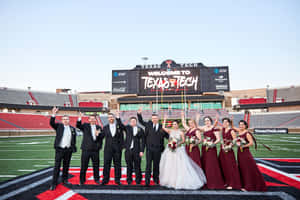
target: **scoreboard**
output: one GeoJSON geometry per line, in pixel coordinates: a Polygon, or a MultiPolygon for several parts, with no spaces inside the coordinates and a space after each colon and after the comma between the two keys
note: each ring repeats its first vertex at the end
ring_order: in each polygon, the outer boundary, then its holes
{"type": "Polygon", "coordinates": [[[194,68],[177,68],[172,70],[168,69],[160,69],[152,70],[154,69],[141,70],[139,74],[139,93],[137,94],[143,95],[154,94],[158,92],[162,92],[165,94],[172,94],[180,92],[185,91],[186,94],[192,94],[197,93],[200,89],[200,73],[198,69],[194,68]]]}
{"type": "Polygon", "coordinates": [[[212,67],[207,67],[200,63],[190,64],[178,64],[171,60],[166,60],[160,65],[137,66],[131,70],[112,70],[112,94],[136,94],[145,96],[150,95],[160,94],[162,93],[168,95],[180,94],[183,92],[186,94],[200,94],[204,92],[230,91],[228,66],[212,67]]]}

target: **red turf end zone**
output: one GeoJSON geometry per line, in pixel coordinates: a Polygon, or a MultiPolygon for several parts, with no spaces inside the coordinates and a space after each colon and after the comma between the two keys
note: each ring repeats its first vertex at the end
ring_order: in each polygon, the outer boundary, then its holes
{"type": "MultiPolygon", "coordinates": [[[[300,190],[300,179],[298,175],[289,174],[285,172],[281,171],[269,166],[259,163],[258,162],[258,167],[260,171],[264,174],[273,178],[281,182],[282,183],[278,183],[266,181],[267,187],[293,187],[300,190]]],[[[38,199],[43,200],[66,199],[69,200],[85,200],[86,198],[66,187],[59,183],[55,191],[48,190],[36,196],[38,199]]],[[[79,184],[79,180],[80,168],[78,167],[70,167],[69,173],[73,175],[73,177],[69,179],[69,182],[73,184],[79,184]]],[[[93,168],[88,168],[86,175],[86,180],[85,185],[96,185],[93,179],[93,168]]],[[[265,160],[294,163],[299,162],[300,164],[300,159],[288,159],[272,158],[268,158],[263,160],[265,160]]],[[[121,184],[127,185],[126,178],[126,168],[122,168],[121,184]]],[[[108,184],[111,185],[115,185],[114,180],[114,169],[112,168],[110,174],[111,178],[108,184]]],[[[100,168],[100,175],[101,179],[103,178],[102,173],[104,168],[100,168]]],[[[145,176],[143,172],[142,185],[145,184],[144,179],[145,176]]],[[[133,173],[133,186],[135,183],[135,176],[133,173]]],[[[150,185],[154,185],[154,183],[151,179],[150,185]]]]}

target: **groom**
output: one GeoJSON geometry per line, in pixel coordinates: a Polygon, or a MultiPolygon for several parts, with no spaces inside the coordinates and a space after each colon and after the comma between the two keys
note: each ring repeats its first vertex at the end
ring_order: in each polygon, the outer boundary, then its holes
{"type": "Polygon", "coordinates": [[[149,186],[150,182],[152,167],[152,162],[153,164],[153,177],[155,184],[159,185],[159,165],[162,151],[164,150],[164,138],[168,138],[170,136],[164,130],[163,132],[162,126],[159,122],[159,119],[157,114],[153,113],[151,119],[151,121],[145,122],[142,117],[141,112],[142,114],[142,110],[140,107],[137,114],[139,123],[143,125],[145,128],[146,153],[146,169],[145,182],[146,186],[149,186]]]}

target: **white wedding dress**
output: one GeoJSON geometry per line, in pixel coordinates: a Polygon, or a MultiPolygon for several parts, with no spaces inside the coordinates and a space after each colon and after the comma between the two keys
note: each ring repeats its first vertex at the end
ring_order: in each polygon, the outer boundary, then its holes
{"type": "MultiPolygon", "coordinates": [[[[162,154],[160,162],[160,173],[159,177],[161,186],[178,189],[192,189],[192,190],[201,188],[206,182],[206,178],[202,169],[190,158],[186,152],[184,145],[182,145],[175,150],[176,151],[171,151],[167,146],[162,154]]],[[[181,131],[172,130],[170,133],[170,138],[174,137],[178,141],[182,141],[181,136],[181,131]]]]}

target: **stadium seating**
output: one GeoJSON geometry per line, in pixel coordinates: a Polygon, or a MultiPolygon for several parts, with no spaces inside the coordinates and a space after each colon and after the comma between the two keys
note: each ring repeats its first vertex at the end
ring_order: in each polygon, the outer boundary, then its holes
{"type": "Polygon", "coordinates": [[[39,105],[52,105],[63,106],[78,106],[77,99],[76,95],[63,94],[54,93],[42,92],[32,92],[32,93],[38,102],[39,105]],[[71,96],[72,101],[71,103],[70,97],[71,96]]]}
{"type": "Polygon", "coordinates": [[[77,95],[71,94],[54,93],[48,92],[41,92],[35,91],[21,90],[4,88],[0,88],[0,103],[21,104],[47,105],[66,106],[78,107],[78,102],[77,95]]]}
{"type": "Polygon", "coordinates": [[[287,112],[285,113],[270,113],[256,114],[252,114],[251,116],[250,123],[250,127],[254,128],[280,128],[278,127],[291,128],[300,127],[300,113],[298,112],[290,112],[292,113],[287,112]]]}
{"type": "MultiPolygon", "coordinates": [[[[49,122],[50,116],[40,115],[30,114],[26,114],[6,113],[0,113],[0,130],[6,129],[29,130],[35,130],[52,129],[49,124],[49,122]]],[[[76,126],[76,122],[78,118],[77,116],[70,116],[70,123],[72,126],[76,126]]],[[[83,117],[82,122],[87,122],[88,117],[83,117]]],[[[57,116],[57,120],[60,121],[62,117],[63,116],[57,116]]]]}
{"type": "MultiPolygon", "coordinates": [[[[0,130],[7,129],[27,130],[48,129],[52,129],[49,124],[49,116],[43,115],[30,114],[8,113],[0,113],[0,130]]],[[[300,112],[285,112],[283,113],[266,113],[252,114],[250,117],[250,128],[300,128],[300,112]]],[[[201,118],[199,122],[202,126],[204,124],[202,118],[205,116],[210,116],[214,119],[217,113],[220,120],[224,117],[229,117],[233,116],[234,120],[234,125],[238,127],[239,120],[244,119],[244,113],[229,113],[225,110],[194,110],[188,110],[187,113],[186,118],[195,118],[198,112],[201,118]]],[[[163,119],[163,114],[168,114],[168,119],[180,119],[181,114],[182,110],[163,110],[157,112],[160,118],[163,119]]],[[[121,111],[120,116],[124,123],[128,123],[129,117],[136,116],[137,112],[135,111],[121,111]]],[[[102,115],[98,118],[98,122],[104,125],[108,124],[108,120],[106,115],[102,115]]],[[[143,116],[145,120],[151,119],[152,111],[148,110],[143,111],[143,116]]],[[[76,125],[77,116],[70,116],[70,124],[74,126],[76,125]]],[[[86,122],[88,118],[84,117],[82,122],[86,122]]],[[[57,120],[61,120],[61,116],[57,116],[57,120]]]]}
{"type": "Polygon", "coordinates": [[[0,103],[4,103],[21,104],[27,104],[27,102],[31,100],[31,98],[27,91],[23,90],[17,90],[4,88],[0,88],[0,103]]]}
{"type": "Polygon", "coordinates": [[[274,103],[277,101],[281,101],[285,102],[290,101],[298,101],[300,97],[300,87],[298,86],[294,87],[288,87],[273,89],[269,89],[267,93],[267,99],[269,103],[274,103]]]}

